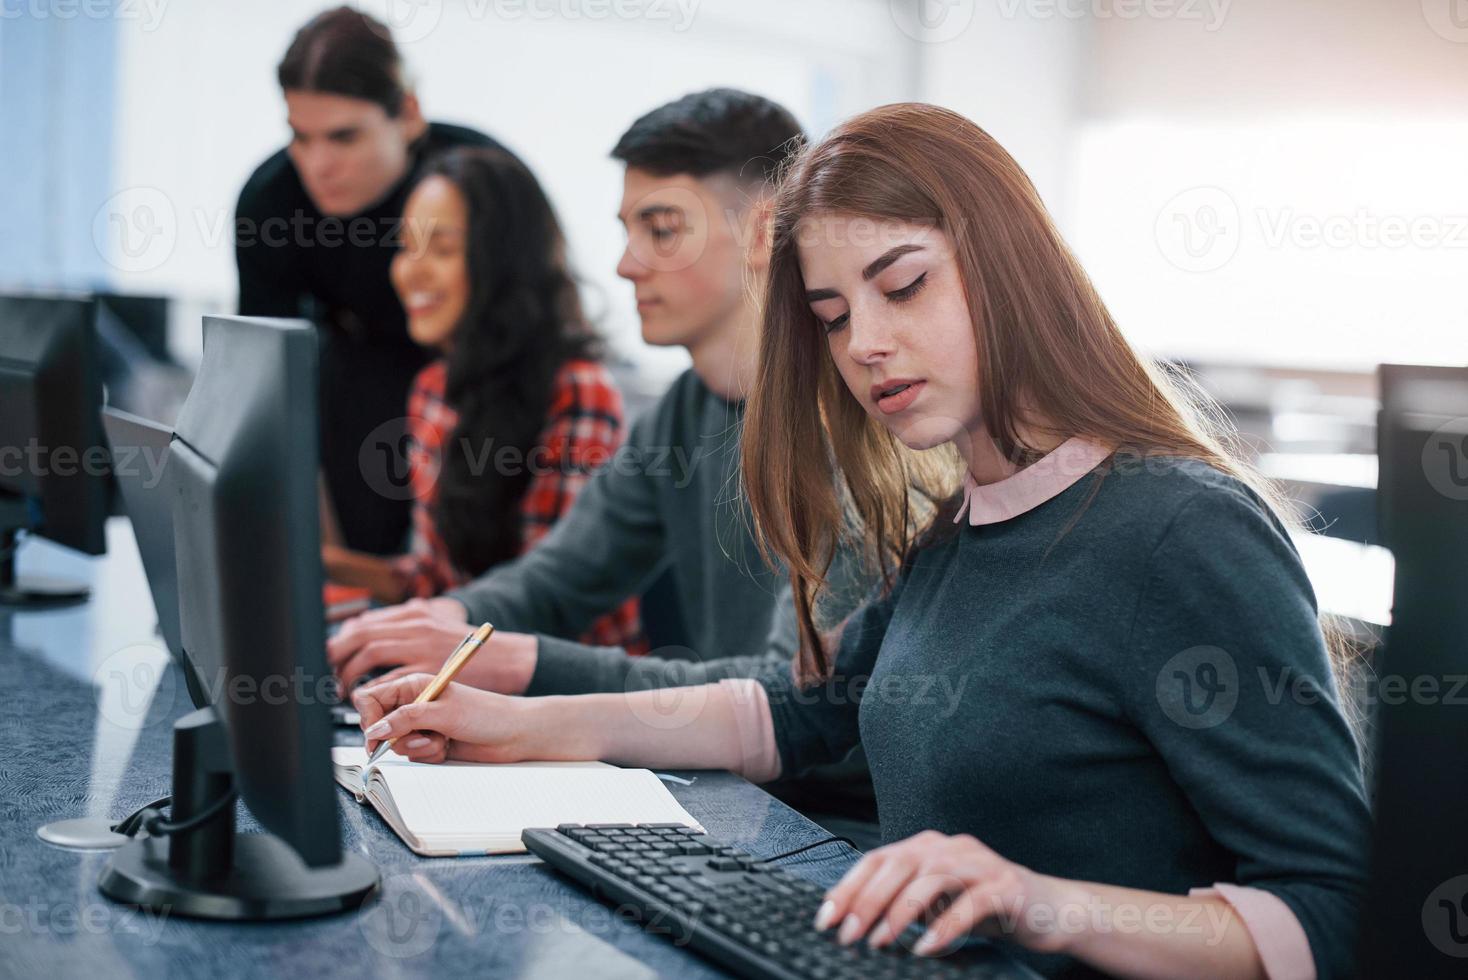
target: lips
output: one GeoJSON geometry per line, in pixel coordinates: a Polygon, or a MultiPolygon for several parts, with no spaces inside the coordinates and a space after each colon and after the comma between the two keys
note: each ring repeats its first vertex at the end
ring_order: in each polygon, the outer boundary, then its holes
{"type": "Polygon", "coordinates": [[[913,379],[891,379],[872,386],[871,396],[877,408],[885,414],[892,414],[905,410],[913,403],[926,385],[925,381],[913,379]]]}
{"type": "Polygon", "coordinates": [[[416,292],[405,296],[404,306],[406,311],[410,316],[421,315],[432,310],[441,304],[443,298],[440,294],[416,292]]]}

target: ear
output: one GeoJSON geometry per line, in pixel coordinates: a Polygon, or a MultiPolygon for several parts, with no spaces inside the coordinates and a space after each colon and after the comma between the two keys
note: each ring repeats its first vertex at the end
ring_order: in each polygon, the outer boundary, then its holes
{"type": "Polygon", "coordinates": [[[426,130],[428,124],[422,113],[421,105],[414,91],[409,90],[404,93],[396,120],[408,142],[415,142],[426,130]]]}
{"type": "Polygon", "coordinates": [[[772,241],[773,193],[767,190],[760,194],[759,198],[746,210],[746,221],[750,224],[746,230],[750,244],[747,255],[747,262],[750,268],[759,273],[767,271],[770,261],[772,241]]]}

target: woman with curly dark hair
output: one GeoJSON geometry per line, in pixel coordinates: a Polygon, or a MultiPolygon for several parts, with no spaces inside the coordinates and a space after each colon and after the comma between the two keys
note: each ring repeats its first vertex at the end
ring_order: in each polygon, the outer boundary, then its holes
{"type": "MultiPolygon", "coordinates": [[[[414,497],[412,550],[403,557],[383,559],[328,546],[323,553],[329,577],[344,584],[365,586],[383,603],[436,595],[530,549],[570,507],[591,471],[609,459],[621,439],[622,400],[600,359],[602,342],[583,317],[559,223],[541,187],[526,167],[509,154],[493,150],[455,150],[430,163],[406,202],[400,246],[391,266],[391,279],[407,314],[409,335],[419,344],[443,355],[418,372],[408,400],[410,483],[414,497]]],[[[639,631],[635,599],[592,625],[590,641],[618,646],[636,643],[639,631]]]]}

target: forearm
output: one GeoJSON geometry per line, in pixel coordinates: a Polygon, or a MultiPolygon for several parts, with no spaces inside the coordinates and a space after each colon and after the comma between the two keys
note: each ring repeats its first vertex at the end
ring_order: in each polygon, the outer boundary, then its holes
{"type": "Polygon", "coordinates": [[[323,550],[323,566],[327,577],[338,584],[369,589],[376,600],[385,603],[401,602],[406,596],[407,590],[403,578],[398,574],[391,559],[356,551],[333,545],[324,545],[323,550]]]}
{"type": "Polygon", "coordinates": [[[696,686],[632,692],[542,697],[521,701],[527,716],[525,758],[562,759],[597,759],[621,765],[656,768],[722,769],[759,776],[761,747],[773,737],[769,732],[757,730],[760,724],[768,724],[768,712],[761,723],[758,713],[751,713],[748,698],[758,693],[758,686],[737,681],[696,686]]]}
{"type": "Polygon", "coordinates": [[[769,671],[789,669],[789,652],[773,648],[761,654],[723,658],[707,661],[676,660],[649,656],[633,657],[616,647],[597,647],[541,636],[532,660],[532,673],[524,693],[534,696],[607,692],[628,692],[708,684],[727,678],[759,678],[769,671]]]}
{"type": "Polygon", "coordinates": [[[1181,896],[1086,882],[1051,879],[1057,899],[1047,908],[1032,902],[1024,915],[1048,917],[1049,923],[1031,920],[1037,934],[1051,929],[1056,942],[1053,951],[1072,956],[1108,974],[1135,980],[1170,980],[1181,975],[1204,980],[1263,980],[1265,975],[1259,952],[1250,932],[1232,905],[1220,895],[1181,896]]]}

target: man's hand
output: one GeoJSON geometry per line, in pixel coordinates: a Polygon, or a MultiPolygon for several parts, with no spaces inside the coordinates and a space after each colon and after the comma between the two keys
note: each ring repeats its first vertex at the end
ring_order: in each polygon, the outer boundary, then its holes
{"type": "MultiPolygon", "coordinates": [[[[442,597],[431,599],[415,599],[401,605],[368,611],[349,621],[327,643],[327,658],[343,690],[349,692],[370,671],[391,668],[380,680],[394,679],[414,673],[436,674],[471,628],[463,605],[453,599],[442,597]]],[[[534,671],[538,643],[533,635],[496,632],[479,652],[474,655],[456,678],[460,683],[504,694],[523,694],[534,671]]]]}

